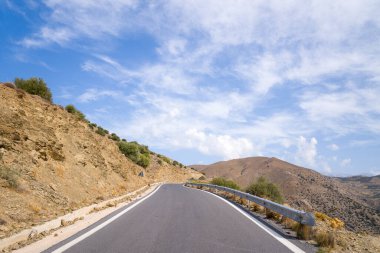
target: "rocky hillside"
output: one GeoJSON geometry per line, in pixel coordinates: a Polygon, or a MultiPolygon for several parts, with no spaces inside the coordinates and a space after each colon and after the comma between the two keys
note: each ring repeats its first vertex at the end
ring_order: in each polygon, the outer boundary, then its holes
{"type": "Polygon", "coordinates": [[[293,207],[311,211],[317,211],[325,213],[333,217],[337,217],[344,221],[348,229],[354,231],[365,231],[380,234],[380,217],[379,213],[374,206],[358,197],[358,191],[350,189],[350,186],[334,178],[325,176],[315,171],[297,166],[275,158],[259,157],[252,157],[250,158],[238,159],[207,165],[195,165],[191,166],[203,173],[208,177],[223,177],[234,180],[243,188],[247,187],[250,183],[255,181],[258,177],[263,176],[279,186],[287,201],[293,207]]]}
{"type": "Polygon", "coordinates": [[[0,239],[10,235],[24,228],[47,221],[81,207],[131,191],[153,182],[161,181],[180,182],[192,177],[199,177],[199,173],[188,169],[173,166],[163,161],[154,153],[150,154],[152,163],[145,169],[137,165],[123,155],[119,150],[117,143],[106,136],[99,135],[90,127],[88,123],[69,113],[59,106],[51,103],[37,96],[31,95],[19,90],[0,85],[0,239]],[[144,176],[137,176],[143,171],[144,176]]]}
{"type": "Polygon", "coordinates": [[[362,176],[358,176],[339,178],[335,178],[345,185],[350,188],[352,193],[358,198],[367,203],[367,205],[371,206],[377,209],[378,212],[380,212],[380,175],[370,177],[362,176]]]}

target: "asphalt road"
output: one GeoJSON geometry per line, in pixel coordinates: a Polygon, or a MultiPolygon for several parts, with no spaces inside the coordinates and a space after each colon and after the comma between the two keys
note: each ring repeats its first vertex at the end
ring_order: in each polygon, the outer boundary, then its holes
{"type": "Polygon", "coordinates": [[[62,247],[78,242],[64,251],[69,253],[90,252],[106,253],[145,252],[160,252],[164,253],[175,252],[229,252],[268,252],[272,253],[279,252],[302,252],[297,250],[298,248],[284,238],[285,244],[290,243],[292,250],[248,218],[225,201],[209,193],[194,189],[186,188],[181,185],[163,185],[152,195],[107,225],[82,240],[79,238],[111,217],[107,217],[91,227],[52,247],[44,252],[62,252],[62,247]]]}

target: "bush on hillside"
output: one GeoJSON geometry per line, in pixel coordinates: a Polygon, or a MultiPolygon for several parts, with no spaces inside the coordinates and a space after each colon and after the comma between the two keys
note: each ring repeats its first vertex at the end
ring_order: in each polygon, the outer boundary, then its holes
{"type": "Polygon", "coordinates": [[[88,123],[88,126],[92,129],[93,129],[98,126],[94,123],[88,123]]]}
{"type": "Polygon", "coordinates": [[[19,187],[19,183],[17,179],[17,174],[13,171],[8,168],[6,168],[1,165],[0,166],[0,179],[1,179],[5,180],[8,184],[10,188],[15,188],[15,189],[19,187]]]}
{"type": "Polygon", "coordinates": [[[100,135],[103,136],[105,136],[106,135],[108,131],[107,131],[101,127],[99,126],[98,126],[96,131],[95,132],[100,135]]]}
{"type": "Polygon", "coordinates": [[[119,148],[121,152],[135,163],[145,168],[149,166],[150,162],[150,159],[149,150],[147,146],[141,145],[136,142],[126,142],[123,141],[119,142],[119,148]]]}
{"type": "Polygon", "coordinates": [[[137,163],[139,159],[140,154],[139,152],[139,148],[137,144],[129,142],[119,142],[119,148],[121,152],[122,153],[127,157],[133,161],[133,162],[137,163]]]}
{"type": "Polygon", "coordinates": [[[281,204],[285,201],[284,200],[280,191],[278,187],[274,184],[267,181],[265,177],[261,177],[256,181],[257,182],[250,184],[246,190],[247,193],[272,200],[273,201],[281,204]]]}
{"type": "Polygon", "coordinates": [[[141,155],[140,156],[140,157],[137,163],[139,165],[144,168],[147,168],[148,167],[150,163],[150,159],[149,154],[143,154],[141,155]]]}
{"type": "Polygon", "coordinates": [[[137,143],[139,142],[133,141],[128,143],[135,144],[138,148],[140,153],[143,154],[150,154],[150,152],[148,146],[137,143]]]}
{"type": "Polygon", "coordinates": [[[37,95],[49,101],[50,102],[52,102],[52,94],[50,90],[47,86],[43,79],[34,77],[33,78],[27,79],[25,80],[20,78],[16,78],[14,84],[15,82],[16,87],[34,95],[37,95]]]}
{"type": "Polygon", "coordinates": [[[213,178],[211,182],[211,184],[222,186],[234,189],[239,190],[240,188],[234,181],[225,179],[226,178],[222,178],[218,177],[220,178],[213,178]]]}
{"type": "Polygon", "coordinates": [[[74,105],[70,104],[65,107],[66,111],[74,115],[79,119],[81,120],[85,120],[85,116],[82,112],[77,109],[76,108],[74,105]]]}
{"type": "Polygon", "coordinates": [[[161,157],[163,161],[169,164],[172,164],[170,159],[168,157],[164,156],[161,157]]]}
{"type": "Polygon", "coordinates": [[[120,141],[120,137],[119,137],[114,133],[113,133],[108,137],[111,139],[115,141],[119,141],[118,142],[120,141]]]}

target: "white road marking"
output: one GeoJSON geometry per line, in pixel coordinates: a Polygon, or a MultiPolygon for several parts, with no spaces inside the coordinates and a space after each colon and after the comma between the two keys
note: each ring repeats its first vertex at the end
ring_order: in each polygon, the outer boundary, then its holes
{"type": "Polygon", "coordinates": [[[150,197],[154,195],[153,194],[157,192],[161,186],[162,185],[158,186],[155,190],[145,197],[141,199],[124,210],[102,223],[73,240],[65,244],[52,252],[53,253],[61,253],[93,234],[103,228],[123,215],[150,197]]]}
{"type": "MultiPolygon", "coordinates": [[[[284,245],[293,252],[296,253],[305,253],[304,251],[279,234],[278,233],[267,226],[246,213],[225,199],[217,195],[207,191],[200,190],[200,191],[205,192],[211,195],[220,199],[235,209],[239,212],[257,225],[277,240],[284,245]]],[[[196,189],[194,190],[198,190],[200,189],[196,189]]],[[[193,189],[195,188],[190,188],[193,189]]]]}

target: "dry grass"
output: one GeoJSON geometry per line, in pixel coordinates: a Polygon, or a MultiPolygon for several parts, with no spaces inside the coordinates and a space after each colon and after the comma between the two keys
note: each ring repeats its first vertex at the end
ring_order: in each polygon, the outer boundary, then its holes
{"type": "Polygon", "coordinates": [[[332,232],[319,232],[314,236],[314,240],[317,242],[318,246],[322,247],[333,248],[336,246],[336,242],[334,233],[332,232]]]}
{"type": "Polygon", "coordinates": [[[284,216],[281,219],[281,224],[283,224],[283,226],[287,229],[291,229],[296,226],[297,222],[296,222],[293,220],[284,216]]]}
{"type": "Polygon", "coordinates": [[[29,204],[29,208],[36,214],[39,214],[40,213],[42,209],[40,205],[39,204],[34,202],[30,202],[29,204]]]}
{"type": "Polygon", "coordinates": [[[6,168],[0,165],[0,178],[4,179],[8,184],[9,187],[15,189],[16,189],[19,187],[19,183],[17,178],[17,174],[12,170],[8,168],[6,168]]]}
{"type": "Polygon", "coordinates": [[[62,165],[58,165],[56,168],[56,173],[58,177],[63,178],[65,173],[65,169],[62,165]]]}
{"type": "Polygon", "coordinates": [[[319,212],[315,212],[315,216],[317,220],[323,221],[329,224],[330,227],[334,229],[340,229],[344,227],[344,222],[337,218],[333,218],[323,213],[319,212]]]}
{"type": "Polygon", "coordinates": [[[313,239],[314,235],[314,233],[312,227],[302,224],[296,222],[293,226],[292,228],[296,233],[298,238],[304,240],[309,240],[313,239]]]}

